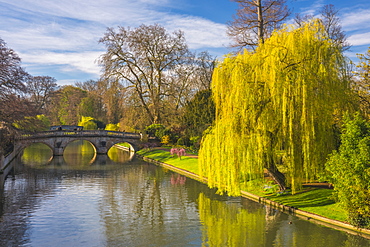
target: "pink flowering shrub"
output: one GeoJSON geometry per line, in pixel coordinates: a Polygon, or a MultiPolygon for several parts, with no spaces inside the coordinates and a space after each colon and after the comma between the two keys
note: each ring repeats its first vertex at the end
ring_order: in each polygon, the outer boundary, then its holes
{"type": "Polygon", "coordinates": [[[177,148],[171,148],[170,152],[173,157],[175,153],[176,155],[177,153],[177,148]]]}
{"type": "Polygon", "coordinates": [[[175,154],[181,159],[181,156],[183,156],[187,153],[186,152],[184,148],[171,148],[170,152],[173,157],[175,154]]]}

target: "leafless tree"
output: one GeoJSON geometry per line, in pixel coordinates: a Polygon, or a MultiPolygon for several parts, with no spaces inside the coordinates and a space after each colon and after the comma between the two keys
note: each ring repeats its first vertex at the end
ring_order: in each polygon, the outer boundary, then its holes
{"type": "MultiPolygon", "coordinates": [[[[339,10],[336,9],[334,5],[330,4],[325,6],[320,10],[320,14],[318,17],[322,22],[325,28],[325,30],[329,38],[332,39],[335,44],[340,47],[344,52],[350,48],[350,44],[348,43],[346,34],[342,29],[340,19],[338,16],[339,10]]],[[[302,16],[301,14],[296,14],[295,19],[295,23],[299,26],[308,21],[312,20],[316,16],[310,15],[306,15],[302,16]]]]}
{"type": "Polygon", "coordinates": [[[12,49],[7,47],[6,43],[0,38],[0,97],[6,94],[20,93],[24,92],[25,88],[25,84],[24,84],[27,79],[28,75],[20,65],[21,64],[21,60],[17,53],[12,49]]]}
{"type": "MultiPolygon", "coordinates": [[[[183,90],[177,91],[173,89],[181,85],[180,80],[174,80],[180,76],[184,83],[184,76],[191,72],[191,60],[194,60],[194,56],[189,52],[183,32],[179,31],[168,33],[165,28],[156,24],[154,25],[142,25],[134,29],[119,27],[118,31],[109,28],[100,42],[106,45],[107,52],[101,56],[100,63],[103,67],[104,77],[113,80],[119,80],[127,89],[132,88],[145,111],[151,123],[163,123],[163,119],[164,114],[175,101],[179,93],[183,93],[183,90]]],[[[186,87],[188,86],[182,83],[182,86],[186,87]]]]}
{"type": "Polygon", "coordinates": [[[233,21],[228,23],[228,29],[227,33],[231,38],[233,42],[231,46],[236,48],[240,51],[245,48],[254,50],[260,43],[264,43],[265,39],[269,37],[274,30],[279,28],[282,23],[290,14],[290,12],[286,5],[286,0],[231,0],[238,3],[238,8],[233,21]]]}
{"type": "Polygon", "coordinates": [[[28,81],[27,84],[27,93],[28,95],[29,93],[31,102],[33,102],[37,110],[41,112],[41,111],[45,109],[46,106],[50,101],[52,94],[56,91],[58,87],[57,86],[56,79],[52,77],[48,76],[31,76],[28,81]]]}
{"type": "Polygon", "coordinates": [[[15,51],[7,46],[5,42],[0,37],[0,141],[0,153],[7,149],[10,140],[12,140],[12,135],[16,134],[16,129],[11,125],[15,122],[23,119],[27,116],[33,116],[35,113],[35,109],[31,103],[24,97],[26,91],[25,83],[29,76],[20,65],[21,63],[21,59],[15,51]]]}

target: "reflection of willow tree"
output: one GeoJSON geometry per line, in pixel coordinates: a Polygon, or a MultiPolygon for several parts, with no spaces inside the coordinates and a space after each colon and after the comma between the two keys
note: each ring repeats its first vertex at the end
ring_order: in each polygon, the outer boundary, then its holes
{"type": "Polygon", "coordinates": [[[202,193],[200,193],[198,198],[200,219],[204,225],[203,232],[203,246],[264,246],[265,240],[265,229],[266,225],[264,208],[260,207],[252,212],[242,209],[239,204],[229,204],[223,201],[211,200],[202,193]]]}

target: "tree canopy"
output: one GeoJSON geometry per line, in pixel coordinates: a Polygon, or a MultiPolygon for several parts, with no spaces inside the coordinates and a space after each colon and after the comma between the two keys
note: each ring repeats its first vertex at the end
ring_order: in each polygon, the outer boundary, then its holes
{"type": "Polygon", "coordinates": [[[132,103],[140,103],[139,108],[136,104],[137,109],[144,110],[150,123],[164,123],[173,119],[178,114],[178,110],[185,104],[187,100],[193,96],[198,89],[205,89],[209,84],[209,79],[213,71],[214,61],[208,53],[200,53],[198,57],[189,51],[182,31],[176,31],[172,33],[167,32],[162,26],[156,24],[154,25],[142,25],[134,29],[121,27],[116,31],[110,27],[105,34],[105,36],[99,41],[105,45],[107,49],[106,53],[101,56],[100,61],[104,71],[103,79],[107,80],[119,82],[125,87],[130,95],[132,103]]]}
{"type": "Polygon", "coordinates": [[[370,116],[370,46],[365,54],[358,54],[359,62],[357,65],[357,69],[355,72],[356,77],[354,81],[353,86],[354,89],[357,93],[358,98],[362,112],[364,112],[368,119],[370,116]]]}
{"type": "Polygon", "coordinates": [[[211,126],[215,118],[215,108],[212,96],[212,93],[210,89],[200,91],[195,95],[193,99],[186,104],[184,113],[183,118],[183,122],[186,127],[185,132],[190,136],[202,136],[202,134],[207,128],[211,126]]]}
{"type": "Polygon", "coordinates": [[[343,133],[341,136],[341,145],[338,151],[336,150],[330,155],[326,167],[329,172],[329,179],[334,185],[334,189],[336,193],[336,198],[348,214],[348,219],[350,223],[356,226],[370,228],[370,198],[369,200],[370,191],[370,124],[357,114],[352,118],[347,114],[345,115],[343,133]]]}
{"type": "Polygon", "coordinates": [[[316,21],[307,23],[300,28],[294,29],[289,26],[275,33],[253,53],[248,52],[227,58],[215,70],[213,77],[212,88],[216,109],[216,118],[214,126],[203,138],[199,160],[201,176],[207,177],[210,187],[218,187],[221,192],[226,191],[233,195],[240,194],[240,181],[249,181],[257,177],[261,177],[265,168],[279,184],[283,190],[286,185],[291,187],[293,192],[300,187],[303,180],[316,178],[323,170],[326,157],[336,147],[335,130],[336,118],[347,102],[350,92],[349,82],[345,72],[346,62],[340,50],[328,37],[321,22],[316,21]]]}

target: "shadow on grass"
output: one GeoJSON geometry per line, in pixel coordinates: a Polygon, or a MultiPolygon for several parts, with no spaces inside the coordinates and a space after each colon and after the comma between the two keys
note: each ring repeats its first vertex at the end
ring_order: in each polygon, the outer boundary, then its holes
{"type": "Polygon", "coordinates": [[[295,194],[295,195],[288,194],[280,195],[275,195],[265,196],[269,199],[292,207],[298,208],[313,207],[327,206],[326,205],[334,204],[335,202],[332,197],[333,190],[329,189],[317,188],[306,188],[305,190],[295,194]]]}

